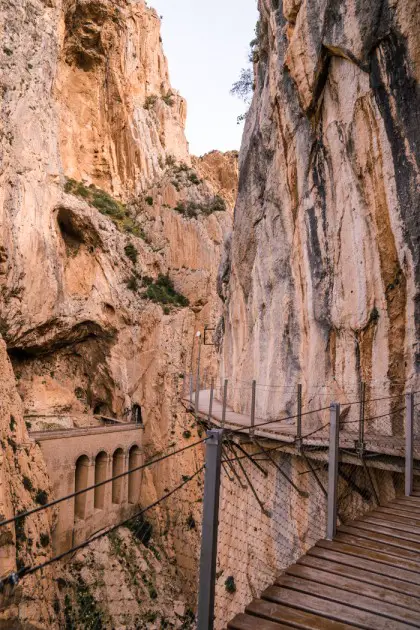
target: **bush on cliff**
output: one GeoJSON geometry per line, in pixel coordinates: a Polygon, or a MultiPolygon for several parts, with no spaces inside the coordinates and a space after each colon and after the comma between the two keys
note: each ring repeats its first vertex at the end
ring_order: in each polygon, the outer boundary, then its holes
{"type": "Polygon", "coordinates": [[[189,305],[189,300],[184,296],[176,291],[172,281],[168,275],[160,274],[156,282],[152,282],[147,288],[145,296],[154,302],[169,305],[184,307],[189,305]]]}
{"type": "Polygon", "coordinates": [[[65,188],[65,192],[82,198],[88,203],[104,215],[109,217],[120,231],[130,233],[139,237],[144,238],[144,234],[138,223],[131,217],[126,205],[121,202],[116,200],[108,193],[98,188],[92,184],[88,187],[81,182],[70,178],[66,180],[65,188]]]}

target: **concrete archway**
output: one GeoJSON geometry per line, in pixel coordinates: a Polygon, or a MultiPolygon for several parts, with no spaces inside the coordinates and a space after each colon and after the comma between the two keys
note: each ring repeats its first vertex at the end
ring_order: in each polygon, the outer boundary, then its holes
{"type": "MultiPolygon", "coordinates": [[[[135,504],[139,503],[140,488],[141,480],[141,470],[137,470],[128,476],[128,499],[129,503],[135,504]]],[[[128,468],[129,471],[133,470],[141,465],[141,451],[137,445],[133,445],[129,451],[128,468]]]]}
{"type": "MultiPolygon", "coordinates": [[[[75,491],[77,492],[87,487],[88,483],[89,459],[86,455],[82,455],[76,460],[75,475],[75,491]]],[[[87,493],[83,493],[75,497],[75,519],[83,519],[86,517],[87,493]]]]}
{"type": "MultiPolygon", "coordinates": [[[[112,477],[120,474],[124,472],[124,454],[123,449],[119,448],[115,450],[113,455],[112,468],[112,477]]],[[[122,503],[123,499],[123,477],[112,481],[112,503],[118,504],[122,503]]]]}
{"type": "MultiPolygon", "coordinates": [[[[106,480],[107,476],[107,468],[108,456],[105,451],[101,451],[95,458],[95,484],[99,483],[106,480]]],[[[94,491],[94,505],[95,509],[104,509],[105,505],[105,495],[106,485],[101,485],[103,486],[96,487],[94,491]]]]}

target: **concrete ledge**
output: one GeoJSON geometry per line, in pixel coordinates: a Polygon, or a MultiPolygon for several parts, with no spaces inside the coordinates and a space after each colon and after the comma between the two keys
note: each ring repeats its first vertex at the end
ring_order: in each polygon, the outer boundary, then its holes
{"type": "Polygon", "coordinates": [[[109,426],[89,427],[65,429],[46,431],[39,431],[29,432],[30,437],[37,442],[61,438],[71,438],[89,435],[107,434],[117,432],[123,432],[137,430],[144,430],[144,425],[132,423],[126,423],[128,424],[113,425],[109,426]]]}

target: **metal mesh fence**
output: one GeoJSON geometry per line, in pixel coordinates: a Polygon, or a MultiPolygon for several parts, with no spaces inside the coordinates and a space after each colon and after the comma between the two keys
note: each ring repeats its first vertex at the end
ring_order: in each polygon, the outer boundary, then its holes
{"type": "MultiPolygon", "coordinates": [[[[39,538],[37,513],[19,517],[12,524],[16,531],[18,568],[4,576],[0,586],[0,611],[9,609],[11,616],[25,614],[27,598],[37,595],[40,604],[48,593],[45,609],[40,613],[36,606],[31,608],[36,620],[42,619],[43,627],[57,627],[61,625],[70,629],[130,627],[148,630],[153,622],[159,627],[194,628],[198,585],[198,570],[201,541],[202,503],[204,474],[202,442],[198,442],[191,449],[172,452],[164,459],[146,464],[142,472],[142,504],[131,505],[123,498],[120,510],[112,525],[104,508],[104,522],[93,532],[88,530],[89,520],[93,515],[98,521],[98,509],[91,513],[88,508],[83,519],[74,515],[78,533],[81,534],[84,519],[86,524],[86,535],[68,548],[68,537],[63,538],[58,531],[53,533],[53,542],[46,533],[39,538]]],[[[57,510],[57,506],[44,506],[42,514],[57,510]]],[[[74,503],[75,498],[71,495],[58,505],[74,503]]],[[[124,481],[128,490],[128,474],[124,481]]],[[[87,497],[95,490],[87,490],[87,497]]]]}
{"type": "MultiPolygon", "coordinates": [[[[316,464],[309,468],[304,457],[293,454],[294,445],[282,445],[275,447],[262,440],[234,439],[227,433],[223,449],[216,584],[215,625],[216,630],[225,627],[226,622],[239,612],[254,598],[258,598],[263,590],[272,584],[277,576],[311,547],[320,539],[325,537],[327,513],[328,462],[324,453],[322,466],[316,464]]],[[[324,430],[328,420],[324,412],[324,430]]]]}

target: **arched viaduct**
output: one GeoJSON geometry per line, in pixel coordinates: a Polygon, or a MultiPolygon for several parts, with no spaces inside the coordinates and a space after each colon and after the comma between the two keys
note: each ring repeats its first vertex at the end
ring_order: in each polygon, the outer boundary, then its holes
{"type": "MultiPolygon", "coordinates": [[[[124,472],[135,469],[143,463],[142,445],[143,439],[143,426],[138,424],[119,425],[39,432],[32,432],[31,436],[41,447],[53,488],[53,498],[59,498],[124,472]]],[[[58,505],[58,521],[53,533],[53,548],[55,553],[61,553],[82,542],[95,532],[125,519],[137,511],[140,499],[142,471],[138,471],[65,501],[58,505]]]]}

